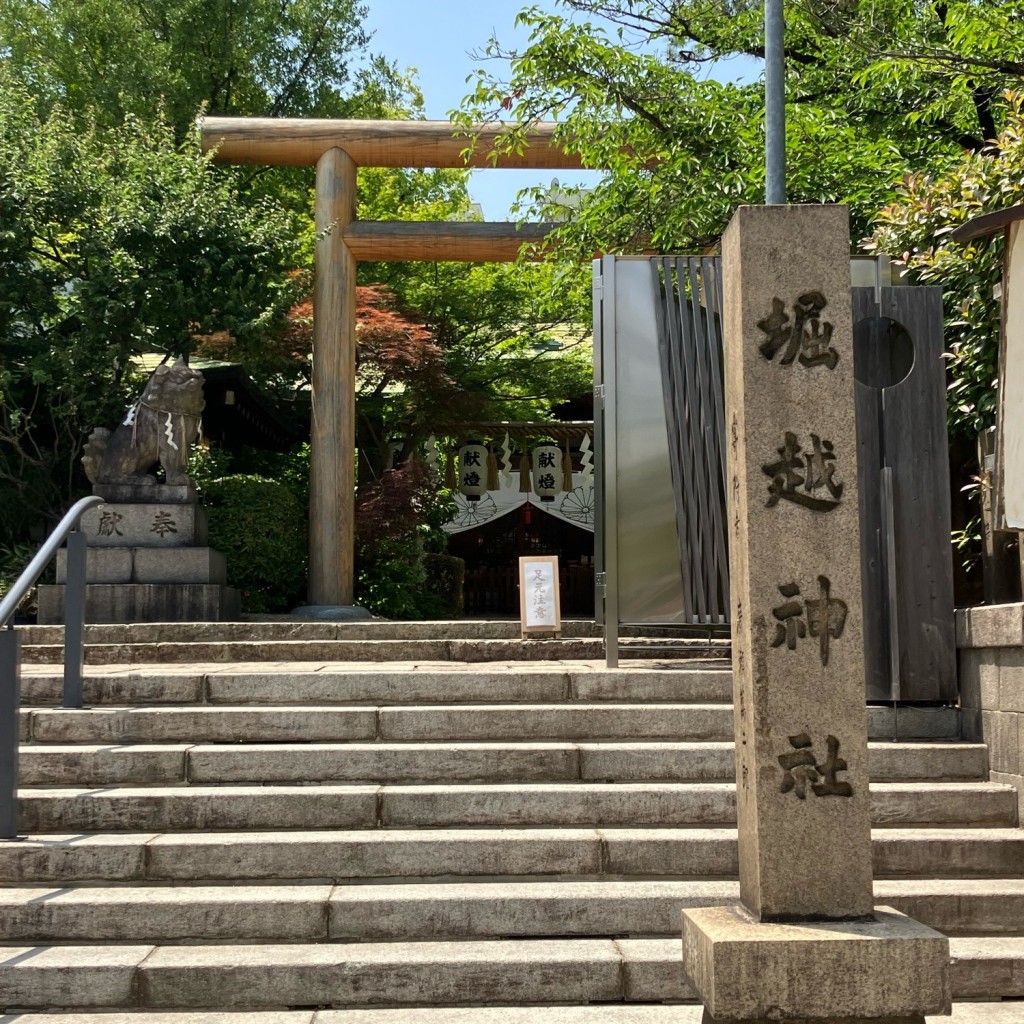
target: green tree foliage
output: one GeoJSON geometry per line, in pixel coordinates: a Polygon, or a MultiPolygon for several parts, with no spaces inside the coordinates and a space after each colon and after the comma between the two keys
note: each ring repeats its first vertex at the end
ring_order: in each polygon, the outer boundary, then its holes
{"type": "Polygon", "coordinates": [[[898,187],[896,200],[882,210],[867,249],[888,253],[901,264],[916,283],[942,286],[946,318],[945,333],[949,364],[949,418],[952,431],[970,439],[994,423],[997,397],[996,386],[1000,307],[992,293],[1001,276],[1003,248],[1002,233],[965,244],[954,243],[948,236],[955,228],[981,214],[1024,203],[1024,93],[1010,93],[998,109],[1007,122],[992,146],[978,153],[965,153],[956,164],[943,172],[910,174],[898,187]]]}
{"type": "MultiPolygon", "coordinates": [[[[364,413],[379,419],[383,430],[414,446],[442,423],[475,420],[528,419],[546,416],[552,406],[590,390],[593,366],[588,343],[591,313],[589,259],[555,265],[524,260],[514,264],[426,263],[363,263],[359,269],[360,281],[384,286],[393,295],[395,308],[427,328],[441,352],[443,379],[430,380],[429,395],[415,386],[398,393],[391,385],[410,381],[393,377],[386,388],[360,391],[364,413]]],[[[459,170],[394,171],[361,169],[359,217],[370,220],[466,220],[472,217],[467,172],[459,170]]]]}
{"type": "MultiPolygon", "coordinates": [[[[608,178],[584,201],[580,216],[561,230],[563,245],[577,255],[600,250],[630,250],[647,243],[657,250],[699,249],[715,243],[736,204],[763,198],[763,100],[761,83],[729,84],[709,79],[708,72],[722,58],[763,58],[763,5],[745,0],[560,0],[565,16],[529,7],[518,18],[532,32],[527,47],[513,53],[492,41],[485,56],[503,59],[507,75],[482,70],[459,118],[467,125],[475,120],[503,118],[520,127],[539,117],[560,119],[562,141],[591,167],[609,169],[608,178]]],[[[980,149],[996,130],[995,94],[1024,75],[1024,65],[1015,59],[1024,44],[1024,23],[1010,5],[994,0],[925,4],[912,0],[868,0],[837,4],[832,0],[806,0],[786,4],[788,191],[792,202],[848,202],[856,235],[865,234],[875,211],[888,202],[892,183],[912,171],[953,161],[964,148],[980,149]]],[[[513,129],[504,144],[515,148],[522,140],[513,129]]]]}
{"type": "MultiPolygon", "coordinates": [[[[402,449],[402,459],[418,451],[429,434],[443,435],[448,425],[485,420],[518,420],[544,418],[553,406],[590,391],[593,369],[588,334],[589,312],[576,274],[564,281],[551,265],[383,264],[373,268],[403,291],[404,298],[382,285],[357,287],[357,436],[361,482],[376,479],[391,465],[393,444],[402,449]]],[[[292,307],[280,331],[244,344],[230,336],[215,336],[201,342],[200,355],[243,361],[250,373],[280,397],[308,395],[313,309],[308,299],[292,307]]]]}
{"type": "Polygon", "coordinates": [[[540,419],[547,416],[553,406],[591,391],[593,370],[589,340],[589,290],[584,307],[579,273],[564,273],[551,264],[470,264],[390,265],[373,269],[395,289],[397,307],[423,326],[418,346],[409,330],[384,336],[378,346],[371,345],[375,316],[361,317],[357,332],[360,367],[359,411],[361,446],[372,437],[367,468],[374,477],[386,462],[372,454],[389,455],[391,444],[401,444],[403,457],[417,451],[429,434],[446,436],[453,425],[484,421],[540,419]]]}
{"type": "MultiPolygon", "coordinates": [[[[1019,10],[1002,0],[861,0],[806,0],[785,4],[788,101],[793,105],[836,109],[865,135],[887,135],[904,150],[930,151],[935,145],[977,149],[996,135],[996,115],[991,105],[1001,92],[1024,79],[1024,62],[1019,59],[1024,32],[1019,10]]],[[[733,56],[763,59],[763,3],[738,0],[563,0],[565,8],[586,14],[600,14],[624,30],[663,43],[665,61],[693,70],[733,56]]]]}
{"type": "Polygon", "coordinates": [[[567,263],[563,265],[523,262],[514,264],[453,264],[380,266],[375,269],[378,277],[389,282],[404,306],[415,310],[435,337],[444,354],[444,368],[457,387],[445,400],[447,411],[437,410],[449,420],[500,419],[523,420],[546,416],[552,406],[591,389],[592,365],[589,342],[590,318],[589,264],[567,263]]]}
{"type": "Polygon", "coordinates": [[[25,520],[35,522],[74,491],[78,455],[91,427],[116,422],[138,384],[129,357],[143,351],[186,352],[196,334],[226,330],[242,338],[263,332],[292,302],[295,235],[290,219],[265,201],[256,205],[239,203],[232,175],[213,169],[193,138],[176,148],[170,126],[160,121],[144,125],[131,118],[113,130],[79,125],[59,107],[39,118],[27,90],[0,68],[0,395],[0,483],[4,488],[0,528],[18,533],[25,520]]]}
{"type": "MultiPolygon", "coordinates": [[[[178,143],[190,136],[197,115],[341,117],[348,118],[404,117],[418,109],[422,101],[412,81],[387,60],[368,51],[369,36],[363,27],[367,7],[356,0],[123,0],[0,0],[0,63],[26,83],[42,113],[59,104],[69,115],[112,129],[130,117],[170,123],[178,143]]],[[[311,169],[259,167],[237,177],[240,199],[257,203],[267,197],[309,223],[307,234],[311,240],[311,169]]]]}
{"type": "Polygon", "coordinates": [[[0,57],[29,82],[34,95],[47,107],[58,103],[77,112],[92,109],[102,124],[119,125],[128,114],[150,119],[161,109],[181,136],[201,107],[216,115],[279,116],[378,116],[380,108],[396,101],[402,87],[395,69],[380,58],[367,57],[368,36],[362,25],[367,8],[353,0],[121,0],[0,0],[0,57]]]}
{"type": "MultiPolygon", "coordinates": [[[[358,201],[357,216],[364,220],[392,220],[415,221],[462,220],[471,218],[471,200],[468,189],[469,173],[462,169],[360,168],[358,174],[358,201]]],[[[412,94],[407,105],[401,111],[392,111],[392,116],[398,119],[412,118],[418,115],[421,109],[419,98],[412,94]]],[[[370,278],[376,282],[376,277],[370,269],[370,278]]]]}

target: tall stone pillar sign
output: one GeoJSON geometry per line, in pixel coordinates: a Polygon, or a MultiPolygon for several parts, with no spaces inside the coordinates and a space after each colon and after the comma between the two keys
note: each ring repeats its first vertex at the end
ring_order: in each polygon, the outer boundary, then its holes
{"type": "Polygon", "coordinates": [[[684,965],[705,1005],[705,1022],[767,1021],[923,1022],[923,1015],[950,1012],[945,977],[949,941],[897,912],[873,906],[858,506],[848,211],[838,206],[740,207],[723,238],[724,320],[734,692],[741,905],[683,912],[684,965]]]}

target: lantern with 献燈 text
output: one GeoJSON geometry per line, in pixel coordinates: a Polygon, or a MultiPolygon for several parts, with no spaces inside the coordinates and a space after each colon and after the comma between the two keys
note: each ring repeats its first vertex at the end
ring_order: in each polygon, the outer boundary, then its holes
{"type": "Polygon", "coordinates": [[[532,453],[534,490],[543,502],[551,502],[560,491],[561,471],[561,452],[557,446],[548,444],[535,447],[532,453]]]}
{"type": "Polygon", "coordinates": [[[480,497],[487,493],[487,461],[488,451],[484,445],[476,444],[471,444],[460,447],[458,457],[458,490],[470,501],[478,501],[480,497]]]}

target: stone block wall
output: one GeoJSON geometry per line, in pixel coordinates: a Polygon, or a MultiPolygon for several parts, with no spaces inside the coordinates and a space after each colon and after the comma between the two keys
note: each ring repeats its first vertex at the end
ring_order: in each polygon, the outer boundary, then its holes
{"type": "Polygon", "coordinates": [[[963,732],[965,739],[985,742],[989,748],[990,776],[992,780],[1017,786],[1020,820],[1024,825],[1024,603],[963,609],[957,612],[957,635],[963,732]]]}

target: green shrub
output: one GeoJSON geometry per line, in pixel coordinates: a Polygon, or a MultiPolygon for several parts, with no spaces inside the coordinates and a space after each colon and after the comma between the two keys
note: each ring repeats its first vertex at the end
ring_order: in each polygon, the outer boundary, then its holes
{"type": "Polygon", "coordinates": [[[464,595],[463,590],[465,571],[465,561],[455,556],[442,553],[428,553],[423,556],[422,562],[425,578],[424,583],[425,599],[422,603],[422,611],[426,614],[430,612],[432,604],[437,606],[437,618],[458,618],[462,616],[464,608],[464,595]]]}
{"type": "Polygon", "coordinates": [[[289,488],[276,481],[253,475],[235,475],[212,480],[204,486],[204,502],[208,508],[210,545],[226,554],[229,584],[241,590],[243,610],[253,612],[286,612],[300,602],[305,589],[307,554],[307,510],[289,488]]]}
{"type": "Polygon", "coordinates": [[[232,455],[228,450],[203,443],[195,446],[190,453],[187,470],[200,495],[200,499],[205,503],[206,489],[217,480],[231,475],[232,464],[232,455]]]}
{"type": "Polygon", "coordinates": [[[418,561],[415,541],[368,544],[357,540],[355,595],[356,603],[376,615],[397,619],[415,619],[420,617],[419,603],[423,592],[424,580],[423,570],[418,561]]]}
{"type": "Polygon", "coordinates": [[[253,448],[243,448],[232,455],[232,469],[233,473],[257,475],[275,480],[285,485],[306,508],[309,504],[310,444],[306,442],[287,452],[276,452],[253,448]]]}

